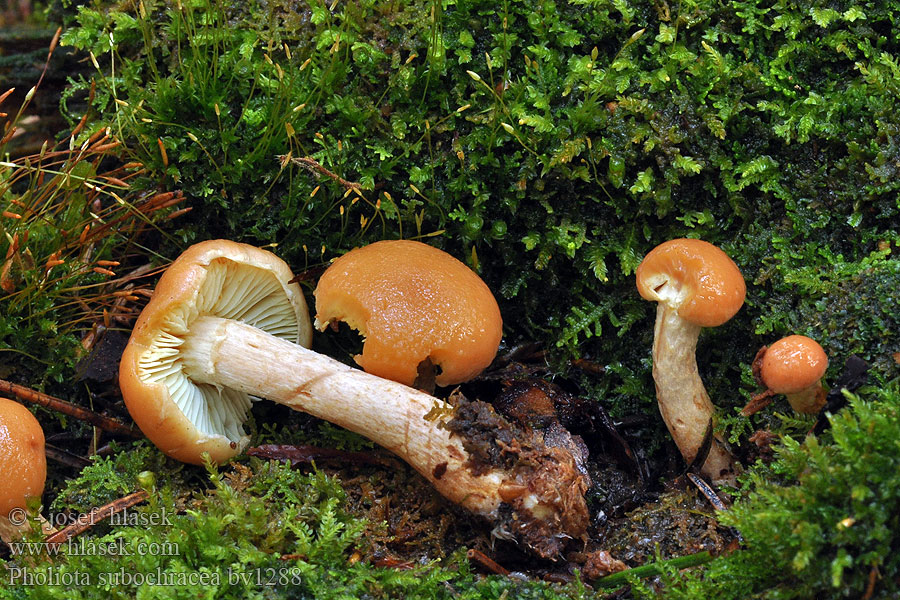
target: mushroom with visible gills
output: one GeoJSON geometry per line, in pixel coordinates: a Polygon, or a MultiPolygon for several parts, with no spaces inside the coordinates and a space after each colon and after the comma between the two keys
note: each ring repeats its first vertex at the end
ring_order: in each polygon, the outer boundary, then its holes
{"type": "MultiPolygon", "coordinates": [[[[676,444],[688,465],[693,462],[702,446],[707,429],[714,417],[714,407],[699,375],[695,354],[697,342],[701,328],[721,325],[734,316],[743,304],[747,286],[737,266],[722,250],[707,242],[695,239],[674,239],[661,244],[649,252],[638,267],[636,274],[638,291],[643,298],[658,302],[652,353],[654,378],[660,412],[676,444]]],[[[700,472],[715,482],[731,482],[735,473],[734,460],[724,440],[716,434],[700,472]]]]}
{"type": "Polygon", "coordinates": [[[467,266],[449,254],[421,242],[406,240],[391,240],[377,242],[351,251],[337,259],[321,277],[315,291],[317,329],[324,330],[330,322],[343,321],[365,338],[362,353],[354,359],[367,372],[412,386],[423,363],[428,360],[440,370],[434,381],[441,386],[454,385],[471,379],[489,365],[496,354],[502,335],[502,320],[496,300],[487,285],[467,266]]]}
{"type": "Polygon", "coordinates": [[[142,432],[166,454],[183,462],[201,465],[206,452],[214,463],[222,463],[241,452],[249,441],[242,427],[250,407],[252,394],[211,381],[194,378],[186,367],[185,349],[191,347],[194,322],[210,319],[244,324],[271,337],[308,347],[312,340],[312,329],[303,293],[298,285],[289,283],[293,275],[286,263],[274,255],[251,246],[224,240],[213,240],[191,246],[169,267],[157,285],[152,298],[136,323],[120,363],[119,382],[127,408],[142,432]]]}
{"type": "Polygon", "coordinates": [[[247,245],[221,240],[200,243],[190,248],[168,268],[138,320],[120,366],[120,382],[125,401],[137,424],[163,451],[186,462],[201,462],[204,450],[220,462],[239,452],[247,440],[241,427],[251,397],[265,398],[326,420],[367,437],[405,460],[450,500],[495,523],[542,556],[555,556],[564,540],[584,536],[589,517],[583,496],[588,480],[576,470],[574,457],[558,448],[546,448],[537,440],[527,440],[528,456],[519,462],[507,460],[501,467],[482,464],[470,454],[465,436],[444,426],[443,415],[453,414],[454,406],[402,384],[369,374],[307,349],[296,341],[309,342],[310,326],[298,285],[290,283],[288,267],[271,253],[247,245]]]}
{"type": "Polygon", "coordinates": [[[824,350],[815,340],[801,335],[791,335],[777,341],[767,348],[762,358],[760,369],[760,376],[767,388],[777,394],[784,394],[795,411],[807,414],[817,414],[825,404],[828,390],[822,383],[822,379],[828,366],[828,358],[824,350]]]}
{"type": "Polygon", "coordinates": [[[28,530],[26,509],[29,499],[40,498],[43,493],[46,476],[46,462],[44,434],[40,424],[31,412],[21,404],[5,398],[0,398],[0,486],[0,539],[8,543],[21,537],[28,530]]]}

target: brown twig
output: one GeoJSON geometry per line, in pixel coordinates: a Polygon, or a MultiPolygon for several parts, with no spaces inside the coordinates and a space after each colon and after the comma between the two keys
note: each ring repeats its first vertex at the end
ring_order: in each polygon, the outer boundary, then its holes
{"type": "Polygon", "coordinates": [[[573,366],[588,374],[597,375],[604,375],[606,372],[606,367],[594,361],[586,359],[574,359],[569,363],[573,366]]]}
{"type": "Polygon", "coordinates": [[[879,573],[877,565],[873,565],[870,570],[867,585],[864,594],[861,600],[870,600],[873,596],[876,584],[878,579],[879,573]]]}
{"type": "Polygon", "coordinates": [[[90,460],[71,453],[55,446],[49,444],[45,444],[45,452],[48,459],[53,460],[61,464],[80,470],[85,467],[93,464],[90,460]]]}
{"type": "MultiPolygon", "coordinates": [[[[324,175],[334,180],[346,189],[350,189],[361,194],[362,190],[361,184],[343,179],[340,176],[324,167],[314,159],[309,157],[298,157],[289,159],[291,162],[300,166],[315,174],[324,175]]],[[[287,156],[278,156],[283,161],[287,156]]]]}
{"type": "Polygon", "coordinates": [[[294,276],[288,283],[311,281],[318,278],[320,276],[326,271],[329,265],[320,265],[322,266],[312,267],[294,276]]]}
{"type": "Polygon", "coordinates": [[[750,416],[769,405],[772,401],[772,397],[776,394],[770,389],[766,389],[766,390],[752,397],[750,400],[741,411],[740,414],[745,417],[750,416]]]}
{"type": "Polygon", "coordinates": [[[416,567],[412,561],[407,561],[391,556],[374,559],[372,564],[377,567],[388,568],[399,570],[410,570],[416,567]]]}
{"type": "Polygon", "coordinates": [[[382,466],[394,466],[392,460],[372,452],[356,452],[305,445],[286,445],[268,444],[256,447],[252,447],[247,450],[247,455],[272,460],[280,461],[289,460],[294,467],[300,464],[309,464],[315,461],[336,461],[347,464],[366,464],[382,466]]]}
{"type": "Polygon", "coordinates": [[[491,573],[506,576],[510,574],[509,570],[503,567],[482,552],[476,549],[469,549],[466,556],[471,561],[476,563],[491,573]]]}
{"type": "Polygon", "coordinates": [[[90,529],[95,525],[115,514],[125,510],[147,500],[149,496],[147,491],[141,490],[102,506],[94,509],[87,513],[80,515],[75,522],[48,536],[45,541],[49,545],[58,545],[64,543],[68,540],[81,534],[90,529]]]}
{"type": "Polygon", "coordinates": [[[137,430],[114,419],[109,418],[71,403],[20,385],[0,379],[0,393],[11,394],[21,401],[30,402],[67,415],[90,424],[110,433],[137,438],[144,437],[137,430]]]}

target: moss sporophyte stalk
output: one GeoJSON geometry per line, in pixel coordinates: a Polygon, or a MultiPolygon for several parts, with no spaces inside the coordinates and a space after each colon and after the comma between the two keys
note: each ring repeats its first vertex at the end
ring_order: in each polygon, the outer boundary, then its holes
{"type": "MultiPolygon", "coordinates": [[[[448,252],[477,272],[496,297],[505,327],[499,369],[463,390],[486,399],[512,380],[549,379],[576,398],[560,415],[590,449],[589,537],[631,568],[631,595],[649,598],[889,598],[898,594],[897,517],[898,362],[900,170],[900,2],[796,2],[469,0],[311,3],[144,0],[133,4],[55,4],[33,18],[63,24],[61,45],[47,61],[56,25],[4,41],[1,90],[0,175],[0,377],[123,423],[128,418],[113,378],[126,338],[165,265],[193,242],[220,237],[273,250],[299,274],[306,301],[328,263],[352,249],[385,239],[416,239],[448,252]],[[674,482],[686,466],[658,414],[652,370],[654,307],[635,292],[635,271],[653,247],[679,238],[702,239],[723,249],[747,281],[745,305],[728,323],[702,331],[696,341],[697,374],[716,408],[711,437],[728,445],[744,469],[729,510],[716,513],[692,490],[662,494],[658,482],[674,482]],[[831,395],[828,415],[797,415],[781,395],[751,417],[738,412],[760,390],[750,363],[759,347],[795,333],[816,340],[830,358],[824,381],[834,383],[853,354],[871,365],[869,384],[848,397],[831,395]],[[720,554],[689,572],[681,561],[701,547],[720,554]],[[643,585],[633,575],[651,571],[656,579],[643,585]],[[729,547],[732,526],[744,540],[729,547]]],[[[109,594],[134,597],[169,573],[219,578],[219,597],[259,597],[269,569],[298,569],[303,582],[265,589],[274,597],[577,597],[585,593],[579,579],[566,586],[478,574],[459,547],[492,547],[468,519],[443,508],[410,469],[317,462],[318,471],[245,457],[217,468],[179,467],[150,445],[42,407],[36,410],[52,447],[44,514],[81,514],[141,490],[148,500],[134,510],[170,514],[170,522],[140,527],[102,523],[81,534],[87,542],[178,543],[180,556],[72,556],[54,562],[36,556],[27,573],[52,585],[0,585],[0,598],[95,598],[97,592],[74,579],[122,572],[136,577],[109,585],[109,594]]],[[[309,445],[377,454],[369,441],[266,403],[255,404],[245,432],[255,443],[309,445]]],[[[350,364],[361,345],[346,329],[319,338],[317,351],[350,364]]],[[[159,596],[208,595],[212,584],[198,579],[151,588],[159,596]]],[[[500,540],[492,559],[515,571],[514,552],[500,540]]],[[[6,574],[27,566],[2,553],[6,574]]],[[[453,418],[439,406],[430,417],[453,418]]]]}

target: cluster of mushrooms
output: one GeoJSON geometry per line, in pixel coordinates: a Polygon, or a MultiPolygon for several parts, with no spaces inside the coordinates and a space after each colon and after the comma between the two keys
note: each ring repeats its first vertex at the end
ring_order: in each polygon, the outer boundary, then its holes
{"type": "MultiPolygon", "coordinates": [[[[166,270],[136,324],[120,364],[119,383],[128,410],[141,431],[168,456],[187,463],[224,462],[242,452],[250,440],[242,427],[254,399],[267,399],[321,418],[367,437],[406,461],[446,498],[493,523],[495,534],[517,541],[542,557],[556,557],[569,540],[585,539],[589,518],[584,495],[590,484],[582,457],[572,444],[557,443],[532,430],[517,428],[485,407],[468,411],[472,421],[459,425],[459,407],[416,388],[428,366],[436,385],[451,386],[474,378],[494,360],[502,334],[501,314],[492,293],[476,274],[449,254],[417,241],[385,241],[358,248],[337,259],[322,276],[315,291],[317,329],[342,321],[364,336],[363,351],[355,359],[363,371],[311,350],[313,331],[305,299],[287,264],[268,251],[225,240],[212,240],[191,246],[166,270]],[[504,430],[488,433],[490,461],[468,436],[488,427],[504,430]]],[[[710,434],[715,411],[698,374],[695,352],[699,329],[724,323],[741,308],[746,284],[734,262],[718,248],[701,240],[681,239],[663,243],[648,254],[637,270],[637,287],[642,297],[658,302],[653,351],[653,372],[661,414],[688,465],[705,451],[701,472],[715,482],[732,481],[736,464],[724,440],[710,434]]],[[[0,399],[0,475],[6,483],[0,498],[0,534],[6,542],[22,533],[6,516],[42,493],[46,469],[41,428],[28,410],[14,402],[0,399]]],[[[761,360],[761,376],[772,393],[785,393],[797,409],[815,413],[824,397],[820,379],[828,362],[819,346],[806,337],[792,336],[770,347],[761,360]],[[820,368],[815,380],[797,381],[799,359],[810,359],[820,368]]]]}
{"type": "MultiPolygon", "coordinates": [[[[719,326],[731,319],[743,305],[747,287],[737,265],[718,247],[699,239],[676,239],[662,243],[646,255],[636,271],[637,289],[644,299],[658,302],[652,353],[654,378],[660,412],[687,465],[693,465],[713,428],[715,410],[698,372],[695,351],[701,328],[719,326]]],[[[762,396],[785,393],[795,411],[816,414],[825,404],[826,391],[821,382],[828,364],[824,351],[815,341],[803,336],[791,335],[758,352],[754,363],[760,365],[759,376],[767,391],[762,396]]],[[[699,472],[716,483],[733,483],[735,475],[735,461],[725,441],[718,435],[713,435],[699,472]]]]}

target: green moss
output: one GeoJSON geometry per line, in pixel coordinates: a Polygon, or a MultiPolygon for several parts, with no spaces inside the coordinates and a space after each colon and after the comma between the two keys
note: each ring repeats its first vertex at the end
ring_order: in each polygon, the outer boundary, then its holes
{"type": "MultiPolygon", "coordinates": [[[[159,598],[394,598],[575,598],[582,590],[576,585],[566,588],[497,577],[480,578],[473,574],[459,553],[443,564],[434,563],[405,569],[376,567],[358,556],[367,550],[367,522],[348,513],[344,507],[345,496],[339,481],[320,472],[305,473],[280,463],[251,460],[249,466],[235,465],[225,474],[209,468],[209,490],[195,492],[193,499],[182,498],[160,480],[161,487],[151,486],[149,503],[117,515],[120,524],[101,523],[53,553],[38,553],[39,546],[18,545],[11,560],[0,563],[6,570],[0,598],[129,598],[151,596],[159,598]]],[[[100,460],[68,485],[65,497],[103,499],[97,492],[98,478],[108,474],[110,482],[136,477],[139,468],[160,468],[160,454],[144,449],[114,461],[100,460]]],[[[59,501],[59,506],[80,507],[79,501],[59,501]]]]}
{"type": "Polygon", "coordinates": [[[88,512],[93,508],[101,506],[127,495],[139,488],[138,482],[140,474],[148,470],[164,475],[169,486],[180,469],[163,468],[165,458],[147,443],[141,442],[122,447],[114,442],[111,445],[111,455],[106,457],[95,457],[92,464],[81,469],[77,478],[67,480],[50,506],[51,511],[73,511],[74,515],[88,512]]]}
{"type": "Polygon", "coordinates": [[[867,360],[881,373],[893,373],[896,369],[897,361],[894,354],[900,351],[900,340],[897,336],[900,301],[895,291],[900,285],[900,261],[888,259],[889,249],[875,252],[858,262],[847,262],[842,255],[834,255],[830,250],[809,248],[806,252],[814,252],[827,258],[831,266],[828,271],[809,269],[800,258],[784,262],[793,265],[793,272],[786,272],[783,285],[792,287],[798,293],[794,305],[789,312],[782,306],[767,307],[761,318],[761,330],[780,326],[784,330],[814,335],[833,355],[844,356],[855,353],[867,360]]]}
{"type": "MultiPolygon", "coordinates": [[[[800,442],[786,437],[777,452],[777,460],[770,466],[757,465],[745,481],[749,493],[722,516],[722,521],[737,528],[742,534],[745,548],[711,562],[704,571],[689,575],[669,574],[666,598],[838,598],[851,597],[896,598],[900,564],[895,551],[900,523],[900,472],[896,449],[900,429],[900,391],[895,383],[883,390],[871,390],[863,396],[848,395],[850,408],[831,418],[831,430],[819,439],[810,436],[800,442]]],[[[645,597],[655,597],[645,589],[645,597]]]]}
{"type": "Polygon", "coordinates": [[[543,339],[559,358],[589,355],[643,370],[621,341],[647,329],[653,309],[636,299],[630,278],[645,251],[669,237],[698,236],[724,246],[753,283],[747,308],[726,335],[741,340],[739,362],[747,362],[758,343],[747,331],[783,333],[798,325],[796,270],[830,273],[841,264],[860,270],[879,245],[898,240],[890,224],[897,216],[896,150],[895,11],[878,4],[848,4],[839,11],[815,3],[727,4],[696,0],[677,4],[521,1],[503,3],[446,1],[433,12],[430,4],[365,2],[294,13],[278,3],[239,9],[199,0],[160,14],[148,3],[148,17],[84,9],[63,40],[90,50],[109,65],[111,31],[120,66],[114,80],[105,68],[106,103],[98,107],[122,126],[128,147],[203,206],[180,234],[185,241],[213,235],[271,244],[299,270],[374,239],[443,233],[431,239],[479,269],[501,298],[509,341],[543,339]],[[364,200],[327,177],[319,179],[297,165],[281,166],[275,155],[310,156],[343,179],[362,183],[364,200]],[[169,165],[162,165],[157,139],[167,148],[169,165]],[[113,91],[127,106],[110,102],[113,91]],[[227,18],[243,26],[221,27],[227,18]]]}

